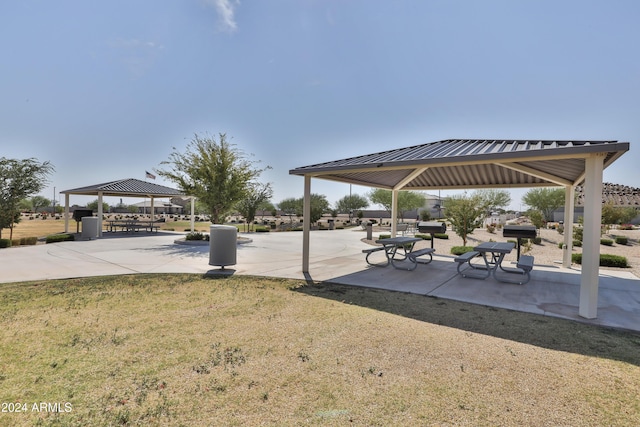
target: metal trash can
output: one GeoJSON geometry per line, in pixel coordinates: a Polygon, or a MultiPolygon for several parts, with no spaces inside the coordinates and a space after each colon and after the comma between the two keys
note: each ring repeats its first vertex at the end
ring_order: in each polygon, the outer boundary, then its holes
{"type": "Polygon", "coordinates": [[[210,225],[210,250],[209,265],[222,267],[224,270],[225,266],[235,265],[237,257],[237,228],[232,226],[216,225],[210,225]]]}
{"type": "Polygon", "coordinates": [[[81,239],[98,239],[100,230],[99,219],[100,218],[91,216],[86,216],[81,219],[82,224],[82,228],[81,239]]]}

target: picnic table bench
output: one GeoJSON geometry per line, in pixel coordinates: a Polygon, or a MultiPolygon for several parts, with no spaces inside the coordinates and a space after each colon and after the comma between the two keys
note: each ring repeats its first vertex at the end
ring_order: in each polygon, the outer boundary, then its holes
{"type": "Polygon", "coordinates": [[[465,277],[485,279],[492,274],[497,281],[509,283],[526,284],[530,279],[530,273],[533,269],[534,261],[534,256],[523,255],[518,258],[515,268],[503,266],[503,262],[505,255],[511,252],[515,245],[510,242],[486,242],[475,247],[473,251],[466,252],[453,260],[458,263],[457,272],[465,277]],[[471,260],[481,254],[485,264],[472,264],[471,260]],[[517,274],[519,277],[514,280],[512,274],[517,274]],[[467,264],[467,268],[461,269],[464,264],[467,264]]]}
{"type": "Polygon", "coordinates": [[[109,226],[109,232],[117,231],[118,228],[125,232],[136,232],[144,228],[148,232],[157,232],[159,228],[153,221],[124,220],[113,220],[108,222],[109,226]]]}
{"type": "Polygon", "coordinates": [[[415,243],[422,240],[421,238],[409,237],[396,237],[394,238],[380,239],[375,242],[383,245],[378,247],[370,248],[361,251],[367,254],[365,260],[369,265],[381,267],[385,267],[391,264],[394,268],[401,269],[405,269],[410,271],[416,268],[418,263],[429,264],[433,259],[432,255],[435,249],[429,248],[413,250],[415,243]],[[373,253],[382,252],[383,250],[385,254],[386,262],[382,263],[372,263],[369,258],[373,253]],[[410,262],[408,267],[399,263],[407,260],[410,262]],[[429,255],[429,260],[424,263],[422,256],[429,255]]]}
{"type": "Polygon", "coordinates": [[[507,273],[518,274],[518,278],[514,279],[507,275],[499,274],[494,273],[495,279],[499,281],[509,283],[513,283],[523,285],[529,282],[530,278],[530,272],[532,271],[534,264],[534,257],[529,255],[521,255],[516,264],[516,268],[506,267],[501,266],[501,270],[507,273]]]}

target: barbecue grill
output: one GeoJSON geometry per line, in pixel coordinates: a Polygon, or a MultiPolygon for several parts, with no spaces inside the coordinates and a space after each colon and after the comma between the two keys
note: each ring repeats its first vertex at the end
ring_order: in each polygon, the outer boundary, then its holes
{"type": "Polygon", "coordinates": [[[73,212],[73,218],[76,222],[77,224],[77,229],[76,233],[79,233],[79,226],[81,221],[83,217],[88,217],[93,216],[93,211],[90,209],[75,209],[73,212]]]}
{"type": "Polygon", "coordinates": [[[443,223],[437,222],[419,222],[417,228],[420,233],[429,233],[431,236],[431,248],[433,248],[434,242],[434,234],[439,233],[446,233],[446,223],[442,222],[443,223]]]}
{"type": "Polygon", "coordinates": [[[517,238],[517,259],[519,260],[520,257],[521,239],[526,238],[535,238],[537,235],[537,230],[535,226],[526,226],[508,225],[503,226],[503,237],[513,237],[517,238]]]}

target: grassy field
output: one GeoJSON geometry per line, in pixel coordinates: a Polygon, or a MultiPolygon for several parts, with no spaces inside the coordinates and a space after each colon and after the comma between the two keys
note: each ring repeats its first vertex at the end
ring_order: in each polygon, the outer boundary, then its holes
{"type": "Polygon", "coordinates": [[[637,426],[640,419],[640,336],[569,321],[401,293],[326,284],[309,285],[299,281],[243,277],[214,280],[195,275],[136,275],[128,276],[5,284],[0,285],[0,368],[0,426],[90,426],[125,425],[203,426],[304,425],[404,426],[487,425],[516,426],[637,426]]]}

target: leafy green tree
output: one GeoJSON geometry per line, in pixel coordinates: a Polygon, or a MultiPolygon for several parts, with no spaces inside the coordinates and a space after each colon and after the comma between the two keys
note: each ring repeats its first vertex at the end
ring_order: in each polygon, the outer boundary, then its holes
{"type": "Polygon", "coordinates": [[[269,200],[267,200],[259,204],[258,208],[262,213],[262,217],[264,217],[264,212],[270,212],[274,217],[276,214],[276,209],[272,202],[269,200]]]}
{"type": "Polygon", "coordinates": [[[278,207],[283,213],[285,215],[290,217],[290,222],[294,221],[293,220],[293,216],[302,216],[303,204],[303,199],[290,198],[286,198],[278,203],[278,207]]]}
{"type": "MultiPolygon", "coordinates": [[[[413,191],[399,191],[398,196],[398,201],[397,206],[401,219],[403,219],[403,212],[423,207],[426,201],[426,197],[422,193],[413,191]]],[[[374,189],[369,192],[368,196],[370,201],[375,204],[379,204],[383,206],[386,211],[391,212],[392,198],[392,194],[391,190],[379,189],[374,189]]]]}
{"type": "Polygon", "coordinates": [[[627,224],[631,222],[637,215],[638,217],[638,212],[637,208],[630,206],[626,206],[628,207],[622,207],[618,209],[620,209],[619,216],[619,223],[622,224],[627,224]]]}
{"type": "Polygon", "coordinates": [[[369,206],[369,202],[366,197],[356,194],[351,194],[353,195],[348,195],[338,200],[335,204],[335,209],[340,213],[348,213],[358,211],[365,208],[369,206]]]}
{"type": "MultiPolygon", "coordinates": [[[[310,196],[311,207],[310,205],[311,217],[308,219],[311,225],[315,223],[321,218],[324,213],[329,211],[330,205],[325,196],[320,194],[312,193],[310,196]]],[[[280,210],[286,215],[290,216],[294,215],[303,216],[304,198],[289,198],[281,201],[278,205],[280,210]]]]}
{"type": "Polygon", "coordinates": [[[545,226],[545,222],[544,216],[541,211],[533,209],[529,211],[528,210],[527,215],[531,222],[535,227],[539,229],[545,226]]]}
{"type": "MultiPolygon", "coordinates": [[[[93,210],[95,212],[99,211],[98,210],[99,203],[98,199],[96,199],[91,202],[87,203],[86,207],[89,209],[93,210]]],[[[103,212],[107,212],[109,211],[109,207],[108,203],[104,202],[102,204],[102,210],[103,212]]]]}
{"type": "Polygon", "coordinates": [[[10,228],[10,238],[12,238],[13,228],[16,223],[20,220],[19,205],[20,201],[41,191],[46,184],[48,175],[55,170],[50,162],[46,161],[41,163],[33,158],[20,160],[16,159],[9,159],[2,157],[0,160],[0,239],[3,228],[10,228]]]}
{"type": "Polygon", "coordinates": [[[522,201],[531,208],[539,211],[543,214],[545,223],[553,219],[553,212],[565,204],[565,188],[537,188],[529,191],[523,196],[522,201]]]}
{"type": "Polygon", "coordinates": [[[249,189],[245,198],[239,202],[237,208],[240,214],[244,216],[248,224],[253,223],[257,211],[260,205],[268,201],[273,196],[273,191],[270,183],[250,183],[249,189]]]}
{"type": "Polygon", "coordinates": [[[509,192],[505,190],[487,189],[477,190],[472,193],[472,196],[476,196],[480,199],[484,209],[488,213],[492,212],[505,207],[511,203],[511,197],[509,192]]]}
{"type": "MultiPolygon", "coordinates": [[[[330,205],[326,198],[326,196],[318,194],[313,193],[310,195],[311,209],[311,216],[309,219],[310,223],[313,224],[317,222],[322,216],[326,212],[330,210],[330,205]]],[[[304,200],[300,198],[300,203],[303,204],[304,200]]]]}
{"type": "Polygon", "coordinates": [[[243,152],[227,141],[226,134],[220,133],[217,142],[213,137],[207,136],[202,137],[196,134],[183,153],[178,152],[174,147],[169,159],[160,164],[172,166],[169,170],[157,170],[158,174],[174,182],[186,193],[197,197],[207,208],[212,223],[217,224],[223,223],[236,206],[249,195],[252,182],[256,180],[265,169],[259,169],[254,166],[256,162],[248,160],[243,152]]]}
{"type": "Polygon", "coordinates": [[[464,247],[466,244],[468,235],[473,233],[475,229],[482,226],[482,221],[485,211],[485,207],[478,196],[468,196],[465,194],[455,196],[447,197],[444,202],[446,209],[447,218],[451,223],[456,234],[462,238],[464,247]]]}
{"type": "Polygon", "coordinates": [[[29,212],[33,210],[33,205],[30,199],[25,198],[25,199],[20,200],[18,204],[18,209],[21,211],[29,211],[29,212]]]}
{"type": "Polygon", "coordinates": [[[601,213],[602,215],[602,223],[608,225],[616,224],[619,223],[621,210],[614,206],[613,202],[610,201],[604,204],[603,204],[601,213]]]}
{"type": "Polygon", "coordinates": [[[33,208],[34,212],[38,212],[38,209],[46,207],[51,205],[51,200],[48,199],[42,196],[37,195],[39,196],[35,196],[31,197],[30,201],[33,208]]]}

